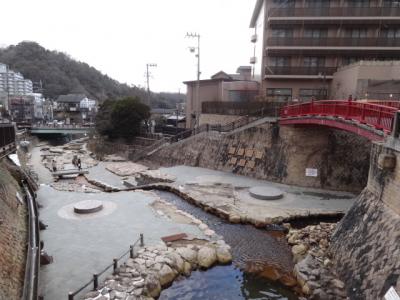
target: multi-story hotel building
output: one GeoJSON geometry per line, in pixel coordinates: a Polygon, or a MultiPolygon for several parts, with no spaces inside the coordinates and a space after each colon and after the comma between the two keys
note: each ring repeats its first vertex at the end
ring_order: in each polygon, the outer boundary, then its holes
{"type": "Polygon", "coordinates": [[[0,63],[0,92],[7,93],[11,95],[25,95],[33,93],[33,85],[31,80],[25,79],[22,74],[8,69],[6,65],[0,63]]]}
{"type": "Polygon", "coordinates": [[[254,53],[250,61],[253,65],[253,78],[261,82],[261,94],[271,101],[307,100],[313,97],[317,99],[324,99],[333,94],[330,90],[336,88],[330,85],[334,74],[338,68],[360,60],[400,60],[400,0],[257,0],[252,17],[250,27],[255,29],[251,39],[254,44],[254,53]]]}

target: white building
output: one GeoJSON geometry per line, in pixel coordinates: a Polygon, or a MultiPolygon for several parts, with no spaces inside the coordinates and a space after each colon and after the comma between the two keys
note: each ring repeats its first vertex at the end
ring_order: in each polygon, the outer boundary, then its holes
{"type": "Polygon", "coordinates": [[[0,63],[0,92],[7,93],[11,95],[25,95],[33,93],[33,85],[31,80],[25,79],[22,74],[8,69],[7,65],[0,63]]]}

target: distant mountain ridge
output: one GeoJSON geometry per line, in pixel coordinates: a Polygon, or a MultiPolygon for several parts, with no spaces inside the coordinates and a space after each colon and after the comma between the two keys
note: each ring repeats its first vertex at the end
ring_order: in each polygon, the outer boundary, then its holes
{"type": "MultiPolygon", "coordinates": [[[[143,99],[146,97],[146,91],[141,88],[128,86],[113,79],[86,63],[77,61],[65,54],[60,52],[48,50],[34,42],[23,41],[17,45],[12,45],[5,48],[0,48],[0,62],[7,64],[10,68],[23,74],[25,78],[30,79],[35,83],[42,82],[43,94],[47,97],[55,99],[60,95],[73,93],[80,94],[85,94],[90,97],[102,101],[108,99],[115,99],[127,96],[137,96],[143,99]]],[[[184,102],[184,95],[178,97],[173,93],[152,93],[152,107],[171,108],[175,108],[175,102],[184,102]]]]}

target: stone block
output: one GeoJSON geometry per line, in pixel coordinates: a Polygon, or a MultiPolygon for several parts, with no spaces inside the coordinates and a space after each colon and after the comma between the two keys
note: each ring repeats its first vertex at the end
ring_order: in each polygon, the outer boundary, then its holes
{"type": "Polygon", "coordinates": [[[230,147],[228,152],[230,155],[234,155],[236,151],[236,148],[234,147],[230,147]]]}
{"type": "Polygon", "coordinates": [[[244,159],[240,159],[239,163],[238,161],[238,166],[244,167],[246,164],[246,160],[244,159]]]}
{"type": "Polygon", "coordinates": [[[263,153],[261,151],[255,150],[255,154],[254,152],[255,156],[255,158],[258,159],[262,159],[263,155],[263,153]]]}
{"type": "Polygon", "coordinates": [[[229,162],[230,164],[235,165],[237,162],[237,158],[236,157],[232,157],[229,162]]]}
{"type": "Polygon", "coordinates": [[[248,161],[246,165],[247,168],[253,169],[255,166],[255,161],[248,161]]]}
{"type": "Polygon", "coordinates": [[[239,156],[243,156],[245,152],[245,149],[244,148],[240,148],[238,151],[237,155],[239,156]]]}
{"type": "Polygon", "coordinates": [[[254,150],[252,149],[246,149],[245,154],[245,156],[251,158],[253,156],[254,152],[254,150]]]}

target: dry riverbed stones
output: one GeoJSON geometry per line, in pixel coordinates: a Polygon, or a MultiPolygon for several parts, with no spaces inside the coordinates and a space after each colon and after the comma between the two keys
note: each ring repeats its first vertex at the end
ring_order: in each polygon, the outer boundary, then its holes
{"type": "Polygon", "coordinates": [[[345,289],[345,285],[342,281],[338,279],[338,274],[334,271],[329,250],[330,238],[337,224],[329,223],[322,223],[310,226],[300,229],[292,229],[289,224],[285,225],[290,229],[287,238],[288,242],[292,247],[292,252],[295,263],[294,273],[301,288],[302,293],[311,299],[334,300],[348,299],[345,289]]]}

